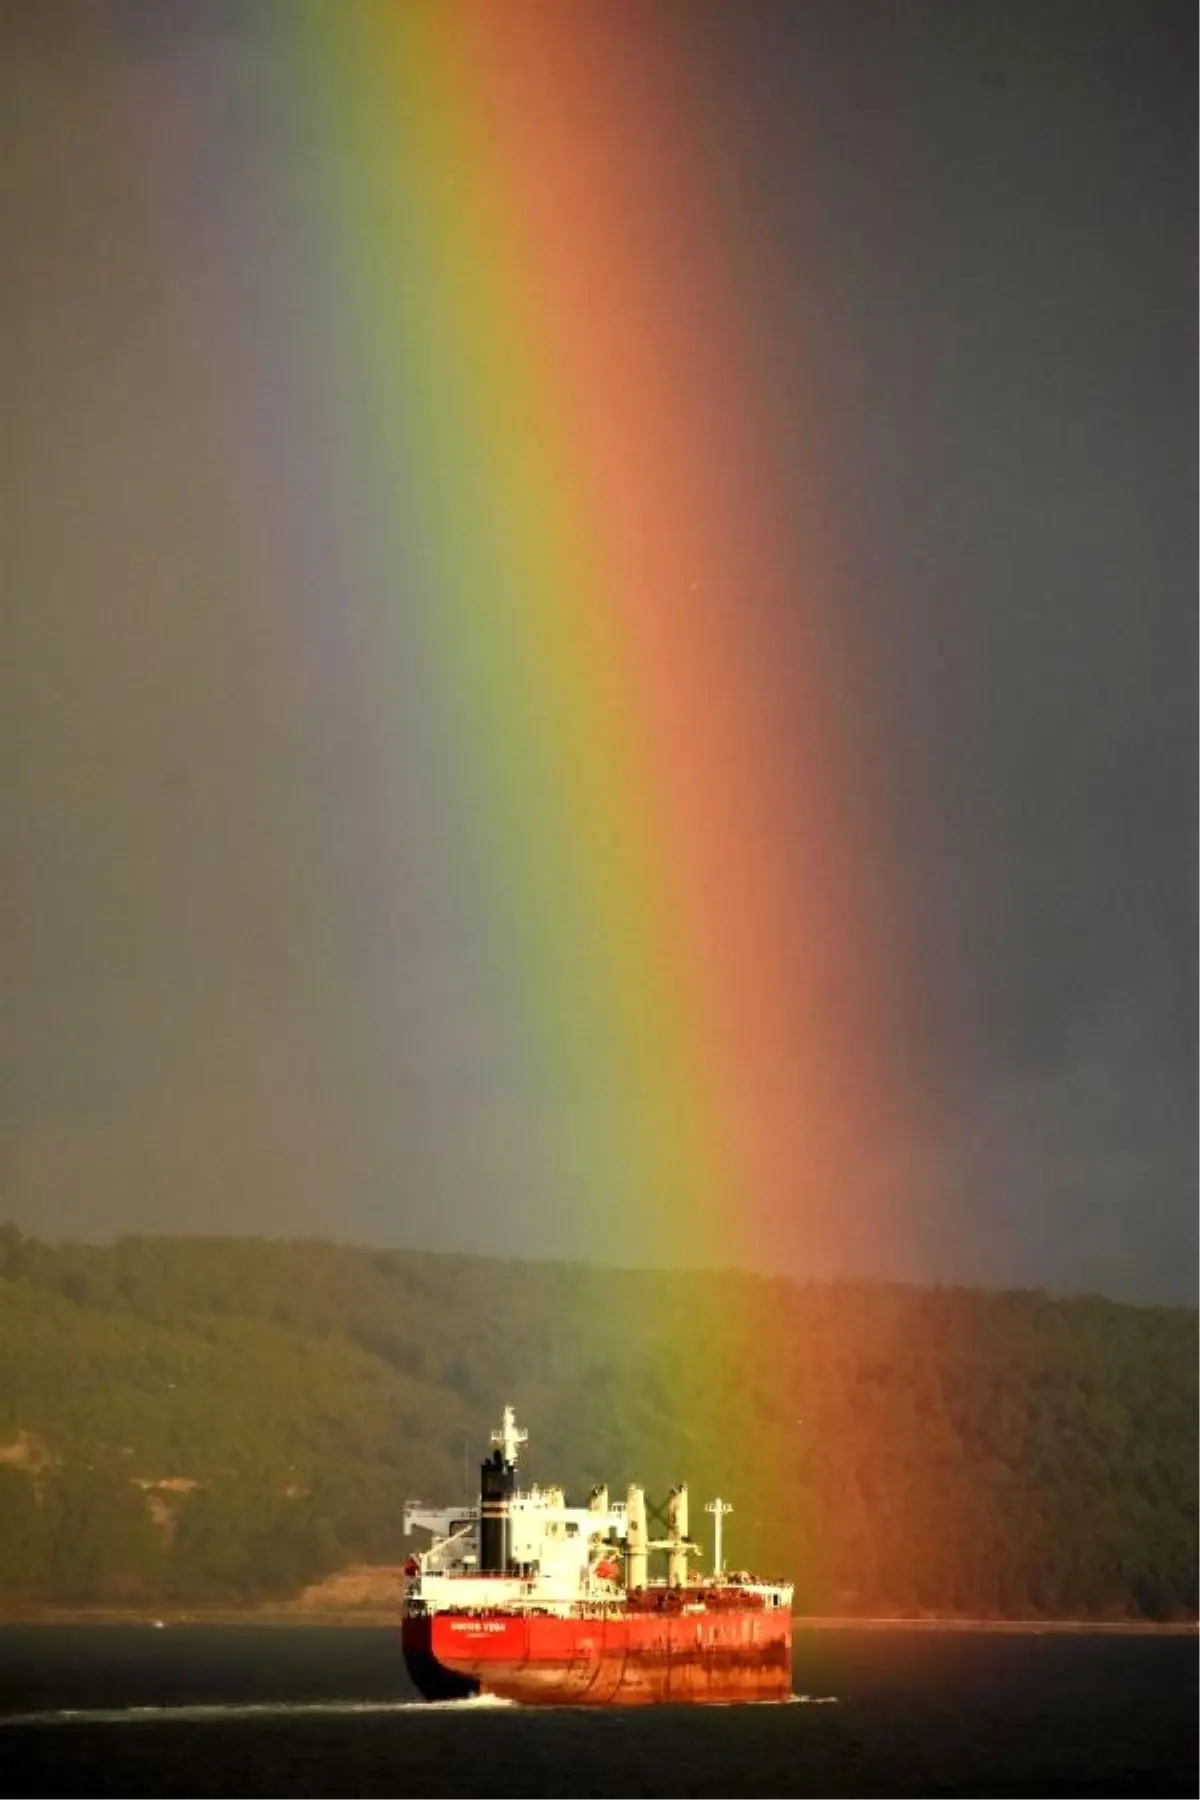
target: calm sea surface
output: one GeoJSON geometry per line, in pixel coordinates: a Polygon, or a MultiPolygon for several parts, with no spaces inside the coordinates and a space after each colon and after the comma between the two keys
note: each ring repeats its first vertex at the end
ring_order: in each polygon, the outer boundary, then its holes
{"type": "Polygon", "coordinates": [[[537,1712],[482,1701],[436,1707],[417,1701],[405,1677],[395,1632],[358,1628],[55,1626],[0,1626],[0,1781],[13,1794],[145,1796],[596,1796],[1191,1795],[1197,1794],[1197,1643],[1195,1637],[813,1632],[796,1638],[794,1705],[766,1707],[537,1712]]]}

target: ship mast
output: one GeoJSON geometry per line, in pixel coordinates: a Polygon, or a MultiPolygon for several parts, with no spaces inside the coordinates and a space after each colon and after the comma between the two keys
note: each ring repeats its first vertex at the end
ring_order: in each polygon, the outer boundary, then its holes
{"type": "Polygon", "coordinates": [[[667,1577],[670,1587],[685,1587],[688,1580],[688,1554],[692,1546],[688,1538],[688,1493],[686,1483],[682,1483],[671,1490],[668,1502],[668,1534],[666,1542],[668,1568],[667,1577]]]}
{"type": "Polygon", "coordinates": [[[511,1405],[505,1405],[501,1430],[491,1432],[491,1443],[502,1450],[504,1462],[511,1466],[515,1466],[520,1446],[528,1441],[528,1430],[517,1428],[515,1421],[515,1411],[511,1405]]]}
{"type": "Polygon", "coordinates": [[[705,1510],[714,1516],[714,1549],[713,1574],[719,1577],[723,1572],[722,1544],[723,1518],[733,1510],[732,1505],[718,1497],[706,1504],[705,1510]]]}

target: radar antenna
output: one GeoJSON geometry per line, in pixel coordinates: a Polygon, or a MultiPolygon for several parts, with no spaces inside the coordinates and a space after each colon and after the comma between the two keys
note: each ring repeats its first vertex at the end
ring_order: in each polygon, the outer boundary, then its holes
{"type": "Polygon", "coordinates": [[[501,1448],[505,1462],[511,1465],[515,1465],[520,1447],[528,1441],[528,1431],[516,1427],[514,1407],[507,1405],[504,1409],[502,1426],[500,1430],[491,1432],[491,1443],[501,1448]]]}

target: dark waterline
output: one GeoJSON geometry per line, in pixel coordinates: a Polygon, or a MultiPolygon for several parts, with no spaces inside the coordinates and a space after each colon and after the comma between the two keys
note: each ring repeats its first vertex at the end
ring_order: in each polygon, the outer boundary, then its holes
{"type": "Polygon", "coordinates": [[[809,1703],[783,1707],[534,1713],[506,1707],[429,1708],[418,1704],[404,1673],[395,1631],[377,1628],[53,1626],[0,1626],[0,1764],[10,1791],[51,1795],[819,1795],[1194,1795],[1197,1790],[1197,1643],[1193,1637],[1011,1636],[851,1631],[797,1635],[794,1686],[809,1703]]]}

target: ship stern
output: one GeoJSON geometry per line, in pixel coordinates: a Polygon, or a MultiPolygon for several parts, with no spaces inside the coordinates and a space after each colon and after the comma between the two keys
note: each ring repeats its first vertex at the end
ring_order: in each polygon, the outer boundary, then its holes
{"type": "Polygon", "coordinates": [[[412,1613],[404,1615],[401,1626],[401,1645],[407,1672],[414,1685],[425,1700],[438,1702],[468,1699],[480,1693],[480,1683],[471,1676],[443,1663],[435,1653],[434,1634],[435,1615],[431,1613],[412,1613]]]}

